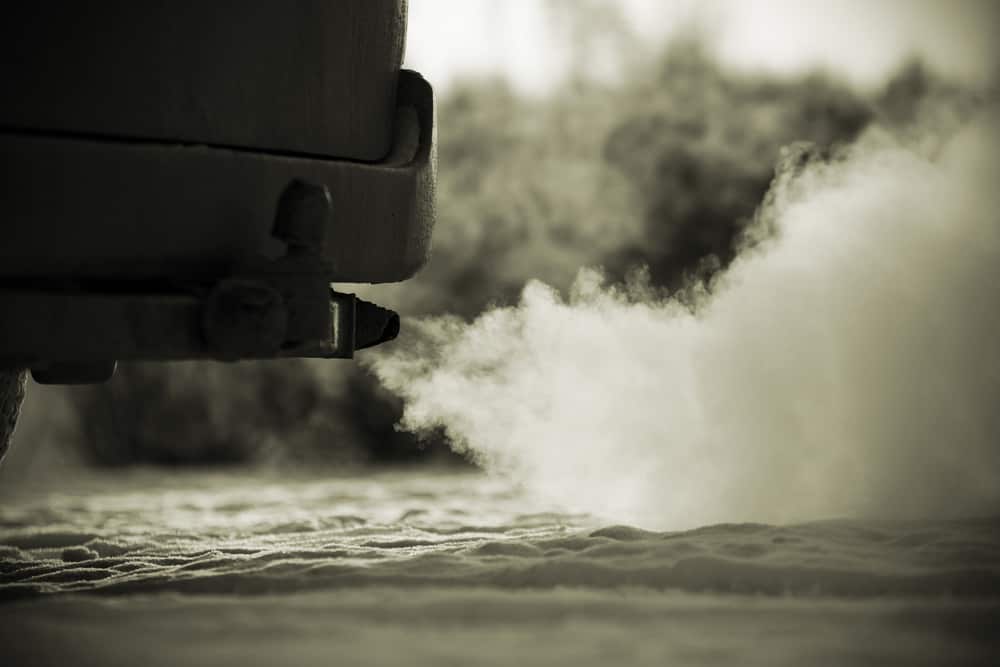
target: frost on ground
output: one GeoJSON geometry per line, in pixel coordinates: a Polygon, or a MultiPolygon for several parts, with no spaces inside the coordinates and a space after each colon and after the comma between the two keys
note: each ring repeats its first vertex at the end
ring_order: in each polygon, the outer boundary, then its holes
{"type": "Polygon", "coordinates": [[[391,473],[345,478],[246,472],[175,474],[141,470],[124,477],[86,477],[62,484],[55,491],[6,489],[0,505],[0,661],[4,664],[105,664],[178,664],[201,660],[218,664],[312,664],[336,658],[351,664],[377,664],[393,659],[421,665],[450,661],[575,663],[618,661],[652,664],[674,659],[696,664],[802,664],[823,660],[932,665],[949,658],[984,663],[998,647],[991,626],[1000,609],[1000,522],[992,520],[938,521],[821,521],[793,525],[727,524],[680,532],[652,532],[546,507],[505,481],[473,473],[391,473]]]}

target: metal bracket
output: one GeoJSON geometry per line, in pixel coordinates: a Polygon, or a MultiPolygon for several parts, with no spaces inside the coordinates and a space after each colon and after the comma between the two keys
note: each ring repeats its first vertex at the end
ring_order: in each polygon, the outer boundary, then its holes
{"type": "Polygon", "coordinates": [[[279,200],[272,235],[286,245],[285,255],[275,260],[255,260],[237,269],[231,278],[220,281],[209,292],[203,308],[202,325],[204,336],[219,358],[234,359],[264,355],[273,357],[283,350],[310,349],[322,344],[330,338],[333,319],[327,304],[330,299],[326,277],[329,272],[323,253],[326,231],[331,225],[332,209],[329,192],[326,187],[295,180],[286,187],[279,200]]]}

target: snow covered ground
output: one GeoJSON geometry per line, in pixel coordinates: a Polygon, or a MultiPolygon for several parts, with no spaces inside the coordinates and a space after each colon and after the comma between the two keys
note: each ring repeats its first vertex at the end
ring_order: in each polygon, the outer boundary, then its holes
{"type": "Polygon", "coordinates": [[[227,471],[184,473],[144,470],[104,475],[86,474],[52,488],[7,487],[0,492],[0,664],[355,664],[616,664],[991,664],[1000,647],[994,631],[1000,613],[1000,521],[821,521],[790,526],[718,525],[685,532],[651,532],[541,506],[504,481],[469,472],[396,471],[350,477],[281,472],[227,471]]]}

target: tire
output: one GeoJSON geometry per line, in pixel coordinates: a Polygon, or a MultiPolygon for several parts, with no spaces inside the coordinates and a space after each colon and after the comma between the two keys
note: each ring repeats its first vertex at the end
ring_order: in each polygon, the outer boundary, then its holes
{"type": "Polygon", "coordinates": [[[27,372],[19,370],[0,370],[0,461],[2,461],[10,446],[21,404],[24,398],[27,372]]]}

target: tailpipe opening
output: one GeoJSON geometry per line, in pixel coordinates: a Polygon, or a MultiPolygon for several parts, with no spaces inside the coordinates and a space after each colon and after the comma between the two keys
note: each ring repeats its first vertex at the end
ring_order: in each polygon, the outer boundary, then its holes
{"type": "Polygon", "coordinates": [[[357,298],[355,308],[355,349],[363,349],[393,340],[398,336],[400,329],[400,319],[398,314],[393,311],[357,298]]]}

